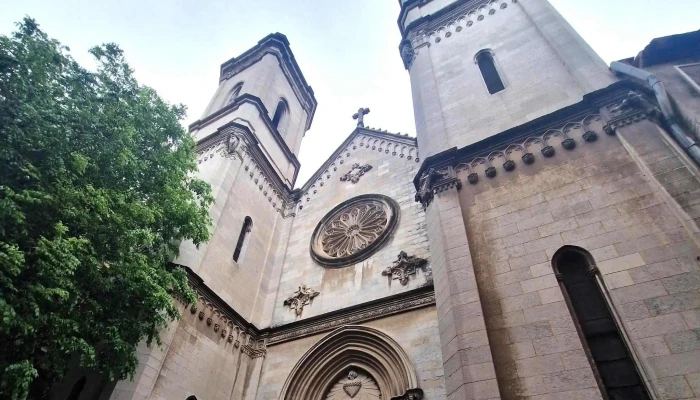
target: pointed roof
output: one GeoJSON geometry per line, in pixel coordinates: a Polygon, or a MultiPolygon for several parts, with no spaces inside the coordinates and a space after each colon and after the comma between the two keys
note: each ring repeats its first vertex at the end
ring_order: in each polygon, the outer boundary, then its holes
{"type": "MultiPolygon", "coordinates": [[[[327,159],[317,170],[299,189],[302,193],[306,193],[309,189],[316,181],[321,180],[323,173],[331,168],[334,162],[341,157],[343,153],[354,149],[349,147],[360,135],[370,139],[374,138],[380,143],[388,143],[385,150],[388,154],[389,150],[388,146],[401,146],[401,149],[409,148],[414,150],[412,151],[407,149],[405,153],[400,153],[392,151],[393,155],[397,155],[401,157],[407,156],[410,161],[411,157],[417,157],[417,143],[415,137],[407,136],[409,134],[393,133],[382,130],[369,127],[357,127],[327,159]]],[[[369,143],[364,143],[368,147],[376,145],[369,143]]],[[[361,143],[356,143],[355,147],[361,143]]]]}
{"type": "Polygon", "coordinates": [[[220,82],[233,76],[257,62],[263,57],[268,54],[274,55],[278,60],[283,72],[290,83],[295,94],[302,106],[309,116],[306,129],[309,129],[318,104],[312,88],[307,82],[297,62],[291,49],[290,44],[286,36],[280,33],[272,33],[261,40],[253,47],[249,49],[237,57],[232,58],[222,64],[220,68],[220,82]]]}

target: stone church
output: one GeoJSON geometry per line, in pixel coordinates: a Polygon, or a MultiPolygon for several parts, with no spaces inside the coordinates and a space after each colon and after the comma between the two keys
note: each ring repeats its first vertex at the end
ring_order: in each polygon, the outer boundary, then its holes
{"type": "Polygon", "coordinates": [[[651,399],[700,398],[700,151],[696,142],[700,128],[700,31],[656,39],[635,57],[606,65],[546,0],[401,0],[398,27],[403,38],[397,51],[411,80],[417,137],[365,127],[368,109],[357,110],[357,127],[306,183],[297,182],[299,148],[318,104],[284,34],[272,33],[246,52],[221,64],[219,85],[201,119],[189,126],[198,143],[199,173],[212,187],[216,202],[210,211],[214,224],[211,242],[198,248],[185,242],[175,263],[186,268],[198,296],[197,304],[181,304],[182,317],[163,332],[163,346],[139,347],[140,364],[134,380],[92,385],[76,374],[64,389],[68,399],[270,400],[651,399]]]}

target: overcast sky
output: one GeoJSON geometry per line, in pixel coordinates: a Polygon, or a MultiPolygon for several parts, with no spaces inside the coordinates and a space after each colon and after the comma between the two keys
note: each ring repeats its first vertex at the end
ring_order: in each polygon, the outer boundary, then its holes
{"type": "MultiPolygon", "coordinates": [[[[217,87],[220,64],[251,47],[272,31],[287,34],[296,58],[319,103],[314,121],[304,140],[299,157],[302,164],[297,187],[305,182],[355,127],[351,115],[360,107],[369,107],[372,111],[366,118],[366,125],[394,132],[415,134],[409,78],[402,65],[397,48],[400,38],[396,22],[399,9],[397,0],[64,0],[0,0],[0,34],[8,34],[14,30],[14,23],[26,15],[34,17],[47,33],[71,48],[73,56],[87,67],[92,64],[86,49],[103,42],[116,42],[122,47],[140,82],[154,88],[169,102],[186,104],[189,110],[186,124],[198,119],[217,87]]],[[[700,29],[700,0],[677,0],[672,2],[655,0],[549,0],[606,62],[636,55],[652,38],[700,29]]]]}

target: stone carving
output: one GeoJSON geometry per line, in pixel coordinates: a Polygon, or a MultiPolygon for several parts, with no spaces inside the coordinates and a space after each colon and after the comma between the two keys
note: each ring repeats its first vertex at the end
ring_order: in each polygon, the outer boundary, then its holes
{"type": "Polygon", "coordinates": [[[328,400],[346,400],[350,399],[363,400],[381,399],[381,392],[375,380],[363,371],[351,369],[346,375],[337,380],[329,390],[325,398],[328,400]]]}
{"type": "Polygon", "coordinates": [[[457,178],[455,170],[450,166],[438,170],[431,168],[424,172],[419,181],[419,186],[417,194],[415,196],[415,201],[420,202],[423,206],[425,208],[431,203],[434,197],[434,194],[444,191],[452,187],[456,187],[457,190],[460,190],[462,186],[461,181],[457,178]]]}
{"type": "Polygon", "coordinates": [[[393,398],[391,399],[394,400],[421,400],[423,397],[423,391],[420,389],[410,389],[406,391],[406,393],[401,396],[393,398]]]}
{"type": "Polygon", "coordinates": [[[403,40],[400,45],[400,53],[405,69],[410,69],[416,56],[416,54],[413,48],[411,41],[407,40],[403,40]]]}
{"type": "Polygon", "coordinates": [[[406,394],[411,393],[413,399],[421,399],[422,391],[418,386],[419,381],[408,356],[398,343],[388,335],[376,329],[363,326],[346,325],[325,336],[309,349],[292,369],[280,391],[279,400],[314,399],[339,400],[409,399],[406,394]]]}
{"type": "Polygon", "coordinates": [[[417,268],[423,268],[427,263],[428,260],[414,256],[409,256],[406,252],[402,251],[398,254],[397,260],[392,263],[394,264],[382,272],[382,275],[391,277],[391,279],[398,280],[403,285],[407,285],[410,275],[415,275],[417,268]]]}
{"type": "Polygon", "coordinates": [[[450,15],[442,18],[427,19],[427,21],[412,28],[410,34],[411,40],[414,41],[426,40],[430,42],[439,43],[445,38],[450,38],[454,32],[461,32],[463,29],[468,28],[484,20],[486,16],[491,16],[495,14],[497,10],[503,10],[508,7],[507,0],[478,0],[467,2],[462,6],[454,8],[450,15]]]}
{"type": "Polygon", "coordinates": [[[338,179],[333,177],[333,172],[337,171],[353,153],[364,151],[365,149],[378,150],[396,157],[419,163],[420,160],[416,143],[416,139],[405,135],[377,131],[367,128],[354,131],[339,150],[338,157],[327,160],[323,167],[299,189],[299,195],[295,197],[297,203],[289,214],[296,215],[294,211],[304,209],[307,204],[314,199],[316,194],[320,193],[326,179],[338,179]]]}
{"type": "MultiPolygon", "coordinates": [[[[486,155],[474,156],[461,160],[454,168],[456,172],[467,171],[467,181],[471,184],[479,183],[479,173],[475,170],[482,169],[485,176],[492,178],[497,175],[496,159],[503,159],[503,169],[508,172],[513,171],[516,167],[513,153],[519,153],[524,164],[528,165],[533,164],[536,160],[534,153],[539,148],[541,155],[548,158],[556,155],[555,147],[550,143],[556,138],[561,139],[561,147],[567,150],[572,150],[576,148],[577,142],[573,136],[580,137],[587,143],[594,142],[598,137],[597,133],[590,128],[595,123],[601,122],[601,116],[597,114],[591,114],[582,119],[569,122],[559,129],[548,129],[543,133],[521,139],[514,143],[504,143],[500,150],[493,150],[486,155]]],[[[416,196],[422,192],[420,187],[416,196]]]]}
{"type": "Polygon", "coordinates": [[[248,356],[253,359],[266,356],[267,352],[265,348],[265,342],[261,340],[257,341],[251,340],[249,344],[241,346],[241,351],[248,356]]]}
{"type": "Polygon", "coordinates": [[[351,170],[344,175],[340,177],[340,181],[350,181],[354,184],[358,182],[359,180],[365,173],[373,168],[372,165],[368,164],[362,165],[356,163],[352,165],[351,170]]]}
{"type": "Polygon", "coordinates": [[[321,221],[314,232],[311,243],[311,253],[313,258],[322,265],[337,266],[358,262],[366,258],[382,244],[386,241],[396,225],[399,209],[397,203],[386,196],[376,195],[362,195],[347,201],[332,210],[321,221]]]}
{"type": "Polygon", "coordinates": [[[322,246],[325,253],[333,257],[338,257],[349,256],[366,247],[380,236],[386,227],[388,219],[387,211],[379,204],[362,204],[346,210],[334,218],[330,225],[326,228],[322,234],[321,239],[322,246]]]}
{"type": "Polygon", "coordinates": [[[229,136],[227,144],[227,150],[230,154],[231,153],[235,152],[240,140],[237,136],[232,133],[229,136]]]}
{"type": "Polygon", "coordinates": [[[366,115],[370,112],[370,108],[359,108],[357,112],[358,113],[353,114],[352,118],[357,121],[357,127],[364,127],[364,115],[366,115]]]}
{"type": "Polygon", "coordinates": [[[288,306],[290,310],[294,310],[296,315],[297,316],[301,316],[304,306],[311,304],[312,300],[320,294],[320,292],[314,290],[305,286],[306,285],[301,285],[297,291],[283,302],[283,306],[288,306]]]}
{"type": "Polygon", "coordinates": [[[295,216],[296,204],[293,194],[282,181],[278,174],[269,167],[267,159],[257,145],[249,147],[248,143],[257,141],[247,127],[231,122],[232,126],[222,129],[216,133],[197,143],[196,150],[200,163],[213,158],[215,154],[235,160],[240,160],[243,168],[251,179],[255,182],[260,192],[268,201],[271,207],[285,218],[295,216]]]}
{"type": "Polygon", "coordinates": [[[359,323],[365,321],[431,305],[435,303],[435,296],[431,288],[429,291],[423,291],[418,294],[414,294],[412,290],[405,296],[400,296],[389,303],[372,306],[359,310],[327,317],[319,321],[307,322],[308,325],[297,327],[289,331],[275,332],[270,336],[269,341],[270,345],[288,341],[326,331],[342,326],[354,323],[359,323]]]}

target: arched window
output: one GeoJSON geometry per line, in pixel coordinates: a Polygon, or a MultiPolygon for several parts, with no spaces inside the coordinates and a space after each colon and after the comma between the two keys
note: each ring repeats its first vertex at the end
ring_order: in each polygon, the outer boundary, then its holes
{"type": "Polygon", "coordinates": [[[280,99],[278,103],[274,114],[272,120],[272,125],[276,128],[281,132],[285,126],[286,121],[288,118],[289,108],[287,103],[285,99],[280,99]]]}
{"type": "Polygon", "coordinates": [[[603,398],[621,400],[644,400],[650,398],[606,300],[602,290],[602,280],[599,284],[599,273],[589,253],[582,249],[572,246],[565,246],[553,255],[553,268],[580,336],[585,341],[584,346],[592,367],[598,373],[600,389],[608,395],[603,398]]]}
{"type": "Polygon", "coordinates": [[[236,98],[240,95],[241,89],[242,91],[243,82],[238,82],[234,87],[231,93],[231,95],[227,104],[234,102],[236,98]]]}
{"type": "Polygon", "coordinates": [[[192,395],[188,397],[187,396],[186,400],[197,400],[197,397],[193,395],[192,395]]]}
{"type": "Polygon", "coordinates": [[[77,381],[76,382],[73,386],[70,393],[66,399],[67,400],[78,400],[86,384],[86,377],[84,376],[77,381]]]}
{"type": "Polygon", "coordinates": [[[497,93],[505,88],[503,81],[495,65],[494,54],[491,50],[480,50],[475,57],[475,62],[478,66],[488,90],[490,94],[497,93]]]}
{"type": "Polygon", "coordinates": [[[233,256],[233,260],[238,263],[240,258],[241,260],[241,255],[247,244],[249,240],[251,230],[253,225],[251,217],[246,216],[239,236],[233,256]]]}

